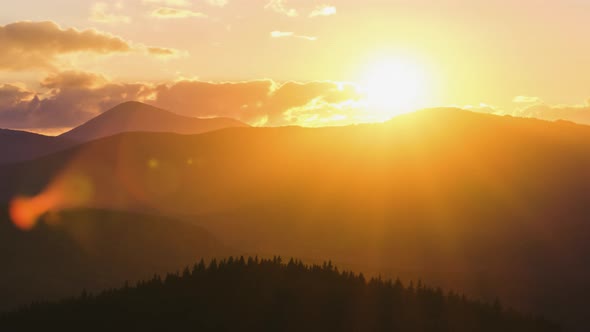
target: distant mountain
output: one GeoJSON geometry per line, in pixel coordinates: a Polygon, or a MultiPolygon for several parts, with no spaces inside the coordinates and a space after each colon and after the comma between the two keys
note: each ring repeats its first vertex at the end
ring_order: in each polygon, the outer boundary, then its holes
{"type": "Polygon", "coordinates": [[[0,163],[16,162],[33,159],[38,157],[65,149],[76,144],[78,142],[65,138],[59,138],[41,135],[24,131],[11,130],[5,129],[0,129],[0,163]]]}
{"type": "Polygon", "coordinates": [[[198,118],[182,116],[162,109],[138,102],[125,102],[103,113],[83,124],[59,136],[61,137],[83,142],[124,132],[142,131],[143,132],[169,132],[183,134],[196,134],[229,127],[246,127],[247,125],[239,121],[228,118],[198,118]]]}
{"type": "Polygon", "coordinates": [[[489,304],[469,300],[459,295],[428,287],[420,283],[405,287],[400,281],[373,279],[367,282],[363,276],[345,271],[341,272],[330,263],[308,266],[292,259],[286,265],[277,257],[272,260],[253,258],[231,258],[227,260],[213,261],[207,266],[203,261],[179,273],[169,274],[163,279],[158,276],[133,286],[103,292],[95,296],[85,291],[80,297],[57,303],[38,304],[0,318],[0,326],[7,330],[30,331],[48,330],[73,331],[103,331],[107,328],[112,331],[254,331],[258,332],[273,331],[373,331],[474,332],[545,332],[560,331],[558,326],[545,320],[503,309],[499,303],[489,304]]]}
{"type": "Polygon", "coordinates": [[[85,123],[57,137],[46,136],[23,131],[0,129],[0,164],[24,161],[33,159],[69,148],[80,143],[120,133],[137,131],[148,132],[166,132],[184,134],[196,134],[231,127],[248,127],[244,123],[228,118],[198,118],[181,116],[171,112],[138,102],[125,102],[107,111],[85,123]]]}
{"type": "Polygon", "coordinates": [[[23,305],[34,301],[55,299],[78,294],[81,288],[100,290],[121,285],[126,280],[132,281],[151,277],[155,273],[162,273],[179,269],[202,257],[208,258],[226,254],[230,251],[203,229],[195,225],[168,218],[136,213],[89,209],[79,209],[70,211],[48,214],[42,217],[48,222],[29,232],[22,232],[12,227],[3,211],[0,226],[0,261],[2,265],[2,274],[0,278],[0,310],[12,309],[18,304],[23,305]]]}
{"type": "Polygon", "coordinates": [[[248,252],[332,260],[349,269],[399,276],[405,280],[428,276],[429,282],[490,300],[497,296],[508,304],[522,310],[545,313],[556,319],[572,322],[588,331],[586,302],[590,294],[590,266],[586,263],[590,250],[590,172],[590,126],[481,114],[454,109],[433,109],[400,116],[387,123],[325,128],[232,128],[196,135],[181,135],[166,133],[126,133],[101,139],[29,162],[0,167],[0,201],[7,202],[17,194],[32,195],[44,190],[60,200],[50,201],[56,208],[77,204],[135,211],[153,210],[177,218],[192,218],[225,243],[248,252]],[[80,191],[89,193],[85,200],[80,200],[80,191]]]}

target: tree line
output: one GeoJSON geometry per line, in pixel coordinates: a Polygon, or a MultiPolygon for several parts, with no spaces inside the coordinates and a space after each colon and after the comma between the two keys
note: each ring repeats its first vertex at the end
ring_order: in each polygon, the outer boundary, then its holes
{"type": "Polygon", "coordinates": [[[48,330],[67,331],[307,331],[410,331],[422,332],[535,331],[560,331],[557,325],[540,317],[523,314],[503,307],[499,302],[489,303],[469,299],[462,295],[427,286],[420,282],[405,285],[399,280],[367,279],[361,274],[340,270],[331,263],[308,265],[293,259],[286,262],[279,257],[264,259],[256,257],[231,257],[221,260],[202,261],[181,271],[163,276],[155,275],[150,279],[93,294],[83,291],[80,296],[56,302],[35,303],[0,317],[0,329],[8,331],[48,330]]]}

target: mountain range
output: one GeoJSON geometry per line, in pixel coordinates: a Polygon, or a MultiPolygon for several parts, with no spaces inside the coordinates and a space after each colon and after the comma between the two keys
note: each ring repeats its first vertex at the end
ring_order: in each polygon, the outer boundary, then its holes
{"type": "MultiPolygon", "coordinates": [[[[208,231],[225,246],[250,254],[294,256],[312,260],[330,259],[346,268],[366,273],[399,276],[404,280],[422,280],[490,301],[497,297],[517,309],[540,313],[584,330],[590,274],[588,263],[590,227],[586,219],[590,213],[589,180],[590,158],[590,127],[570,123],[485,115],[451,108],[425,110],[396,117],[387,123],[325,128],[282,127],[278,128],[233,127],[194,135],[147,132],[128,132],[105,137],[29,161],[0,166],[0,200],[9,208],[14,197],[20,197],[40,215],[75,208],[149,213],[192,224],[208,231]],[[28,202],[26,197],[42,197],[28,202]]],[[[12,250],[14,260],[20,261],[20,255],[45,252],[32,241],[28,250],[12,250]]],[[[42,274],[30,274],[27,284],[44,283],[42,274]]],[[[23,258],[33,270],[41,256],[23,258]]]]}
{"type": "Polygon", "coordinates": [[[70,130],[56,137],[48,136],[22,131],[0,129],[0,164],[23,161],[60,151],[84,142],[120,133],[140,131],[147,132],[167,132],[183,134],[196,134],[229,127],[243,127],[248,125],[229,118],[199,118],[183,116],[139,102],[125,102],[70,130]]]}

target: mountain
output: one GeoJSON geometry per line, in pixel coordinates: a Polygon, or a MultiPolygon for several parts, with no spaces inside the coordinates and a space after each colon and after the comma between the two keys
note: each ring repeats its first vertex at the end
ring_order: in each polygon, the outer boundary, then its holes
{"type": "Polygon", "coordinates": [[[547,314],[582,330],[590,328],[586,321],[590,274],[587,257],[590,252],[590,198],[587,194],[590,188],[590,126],[480,114],[454,109],[432,109],[400,116],[386,123],[326,128],[230,128],[198,135],[181,135],[166,133],[127,133],[108,137],[25,163],[0,167],[0,201],[8,202],[16,195],[38,195],[36,200],[21,202],[19,211],[29,211],[18,222],[28,228],[30,214],[47,209],[66,209],[74,206],[97,207],[134,211],[152,211],[175,218],[195,220],[227,245],[252,253],[300,257],[308,259],[330,259],[346,268],[373,274],[398,275],[404,280],[428,277],[428,282],[492,301],[496,296],[517,309],[547,314]]]}
{"type": "Polygon", "coordinates": [[[0,318],[0,326],[8,330],[33,331],[52,329],[63,331],[103,331],[107,328],[114,331],[144,330],[257,331],[434,331],[473,332],[486,331],[527,332],[561,331],[558,326],[545,320],[503,309],[499,303],[489,304],[473,301],[452,293],[445,296],[442,290],[427,287],[420,283],[406,287],[399,281],[373,279],[367,282],[363,276],[345,271],[341,272],[330,263],[308,266],[298,261],[291,260],[285,265],[277,256],[272,260],[230,257],[226,260],[211,262],[208,266],[202,261],[191,269],[187,267],[182,274],[168,274],[164,280],[158,276],[138,284],[104,292],[94,296],[84,292],[80,297],[57,303],[38,304],[0,318]]]}
{"type": "Polygon", "coordinates": [[[59,138],[41,135],[24,131],[11,130],[5,129],[0,129],[0,164],[5,163],[22,161],[32,159],[68,148],[76,144],[76,142],[65,138],[59,138]]]}
{"type": "Polygon", "coordinates": [[[6,310],[35,301],[55,299],[78,294],[82,288],[94,291],[119,286],[126,280],[133,281],[150,277],[155,273],[163,273],[181,268],[201,257],[209,258],[231,252],[207,232],[198,226],[169,218],[136,213],[91,209],[77,209],[64,212],[57,212],[44,215],[46,222],[30,232],[23,232],[10,225],[4,210],[0,225],[0,261],[4,265],[0,279],[0,309],[6,310]]]}
{"type": "Polygon", "coordinates": [[[182,134],[196,134],[228,127],[246,127],[247,125],[239,121],[228,118],[198,118],[182,116],[162,109],[138,102],[126,102],[116,106],[83,124],[67,132],[63,133],[60,137],[74,140],[84,142],[124,132],[140,131],[149,132],[170,132],[182,134]]]}

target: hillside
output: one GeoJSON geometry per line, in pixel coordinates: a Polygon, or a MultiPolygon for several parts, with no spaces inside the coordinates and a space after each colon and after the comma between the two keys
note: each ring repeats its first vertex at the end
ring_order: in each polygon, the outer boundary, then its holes
{"type": "Polygon", "coordinates": [[[228,127],[245,127],[247,125],[236,120],[225,118],[209,118],[205,119],[183,116],[139,102],[125,102],[103,113],[83,124],[67,132],[63,133],[60,137],[83,142],[120,133],[136,131],[153,132],[167,132],[183,134],[196,134],[228,127]]]}
{"type": "Polygon", "coordinates": [[[227,244],[249,253],[276,254],[316,259],[330,259],[349,269],[400,276],[404,280],[428,277],[429,282],[490,300],[497,296],[510,305],[523,310],[550,314],[552,318],[587,327],[585,302],[589,295],[590,268],[588,264],[590,228],[587,218],[590,213],[590,176],[590,128],[580,125],[479,114],[453,109],[434,109],[400,116],[387,123],[329,128],[233,128],[192,136],[158,133],[129,133],[97,140],[76,148],[22,164],[4,167],[0,170],[1,198],[6,201],[18,194],[32,195],[43,191],[42,197],[58,197],[51,207],[57,209],[80,205],[140,211],[153,210],[165,215],[193,220],[227,244]],[[80,184],[89,194],[81,199],[80,184]]]}
{"type": "Polygon", "coordinates": [[[146,330],[257,331],[433,331],[473,332],[486,331],[527,332],[559,331],[557,326],[546,321],[503,309],[500,304],[489,304],[468,300],[456,294],[444,294],[442,290],[426,287],[420,283],[406,287],[400,282],[385,281],[374,279],[366,282],[363,276],[339,270],[330,264],[308,266],[293,260],[283,265],[279,257],[272,260],[246,259],[242,258],[210,262],[208,266],[202,261],[191,269],[186,268],[182,274],[168,274],[163,281],[158,275],[148,281],[140,282],[135,286],[106,291],[95,296],[85,293],[80,297],[56,303],[38,304],[0,318],[0,327],[22,331],[34,331],[57,328],[61,331],[102,331],[106,329],[115,331],[146,330]]]}
{"type": "Polygon", "coordinates": [[[119,285],[126,280],[137,280],[149,277],[156,273],[162,273],[178,269],[201,257],[212,257],[216,254],[222,254],[230,252],[207,232],[199,227],[172,219],[135,213],[85,209],[80,209],[45,215],[46,223],[29,232],[22,232],[9,225],[3,211],[0,226],[0,260],[4,266],[0,280],[0,310],[4,310],[36,300],[56,299],[77,294],[82,287],[91,290],[98,290],[119,285]]]}
{"type": "Polygon", "coordinates": [[[0,164],[6,163],[23,161],[37,158],[41,156],[50,154],[70,147],[76,144],[76,142],[65,138],[59,138],[41,135],[24,131],[11,130],[5,129],[0,129],[0,164]]]}

